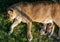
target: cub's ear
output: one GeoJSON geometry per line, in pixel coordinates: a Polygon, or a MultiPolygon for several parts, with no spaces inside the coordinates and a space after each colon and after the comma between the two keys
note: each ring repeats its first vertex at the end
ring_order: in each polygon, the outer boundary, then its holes
{"type": "Polygon", "coordinates": [[[8,14],[12,14],[13,13],[13,9],[8,9],[8,14]]]}

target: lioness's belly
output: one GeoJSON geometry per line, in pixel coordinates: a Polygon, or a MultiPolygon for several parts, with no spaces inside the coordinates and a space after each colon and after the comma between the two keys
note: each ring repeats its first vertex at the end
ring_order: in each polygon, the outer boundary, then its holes
{"type": "Polygon", "coordinates": [[[42,19],[38,20],[40,19],[35,20],[35,22],[38,22],[46,24],[47,23],[52,23],[53,21],[53,19],[51,18],[47,18],[43,20],[42,19]]]}

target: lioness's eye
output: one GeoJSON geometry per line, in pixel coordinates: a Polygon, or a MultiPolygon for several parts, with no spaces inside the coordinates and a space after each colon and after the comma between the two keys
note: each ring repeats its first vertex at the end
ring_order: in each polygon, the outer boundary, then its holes
{"type": "Polygon", "coordinates": [[[13,16],[11,15],[10,15],[11,17],[13,16]]]}

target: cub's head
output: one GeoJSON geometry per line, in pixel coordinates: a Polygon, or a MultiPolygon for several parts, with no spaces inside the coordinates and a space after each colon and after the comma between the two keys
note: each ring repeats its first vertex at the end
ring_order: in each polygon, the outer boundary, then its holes
{"type": "Polygon", "coordinates": [[[10,8],[7,10],[8,15],[7,13],[8,17],[8,18],[11,22],[12,21],[16,18],[16,13],[14,9],[10,8]]]}

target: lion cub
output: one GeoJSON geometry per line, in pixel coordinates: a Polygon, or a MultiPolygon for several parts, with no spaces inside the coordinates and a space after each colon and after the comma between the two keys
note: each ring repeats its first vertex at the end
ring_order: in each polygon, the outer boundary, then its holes
{"type": "MultiPolygon", "coordinates": [[[[53,3],[42,3],[40,2],[36,3],[32,2],[34,3],[28,3],[24,2],[26,3],[19,3],[15,4],[8,8],[7,13],[8,11],[8,16],[10,21],[14,21],[15,22],[11,25],[11,29],[9,33],[10,36],[13,31],[14,27],[16,27],[19,23],[23,22],[27,24],[27,37],[29,41],[31,41],[33,37],[31,32],[32,22],[37,22],[45,24],[45,27],[47,23],[53,23],[53,18],[52,20],[51,14],[54,12],[52,12],[54,8],[53,7],[53,3]]],[[[47,31],[49,31],[48,28],[47,31]]],[[[43,31],[42,29],[41,31],[43,31]]]]}

